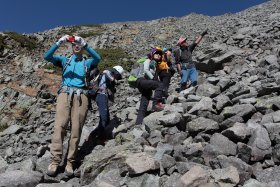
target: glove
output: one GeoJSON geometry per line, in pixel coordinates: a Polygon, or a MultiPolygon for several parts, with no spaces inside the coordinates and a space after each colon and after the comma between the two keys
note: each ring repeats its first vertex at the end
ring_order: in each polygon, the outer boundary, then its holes
{"type": "Polygon", "coordinates": [[[83,38],[79,36],[75,36],[75,41],[73,42],[83,47],[85,47],[87,44],[83,38]]]}
{"type": "Polygon", "coordinates": [[[206,30],[202,32],[201,36],[203,37],[204,35],[208,34],[208,27],[206,30]]]}
{"type": "Polygon", "coordinates": [[[57,46],[63,45],[62,44],[67,42],[69,37],[71,37],[69,35],[65,35],[59,39],[56,43],[57,46]]]}

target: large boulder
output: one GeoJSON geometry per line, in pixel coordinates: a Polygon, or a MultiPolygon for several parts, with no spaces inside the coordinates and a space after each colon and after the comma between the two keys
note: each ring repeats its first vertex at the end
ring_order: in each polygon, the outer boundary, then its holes
{"type": "Polygon", "coordinates": [[[227,107],[226,106],[223,110],[221,114],[226,118],[233,117],[231,116],[236,116],[236,115],[244,118],[248,118],[252,116],[256,111],[255,107],[253,105],[249,104],[242,104],[240,105],[236,105],[227,107]]]}
{"type": "Polygon", "coordinates": [[[234,52],[229,52],[220,56],[211,58],[211,59],[200,62],[197,62],[196,66],[198,70],[209,73],[214,73],[215,71],[223,69],[223,64],[227,62],[229,62],[234,58],[235,54],[234,52]]]}
{"type": "Polygon", "coordinates": [[[100,150],[93,150],[92,153],[86,156],[81,167],[80,166],[81,172],[81,184],[85,185],[91,183],[99,174],[102,170],[107,169],[105,170],[115,169],[120,167],[125,171],[119,171],[122,172],[129,170],[126,166],[125,160],[128,156],[132,154],[130,150],[135,150],[135,152],[141,152],[142,148],[141,146],[132,142],[130,143],[125,143],[125,144],[112,147],[106,147],[100,150]],[[117,164],[118,166],[115,165],[117,164]]]}
{"type": "Polygon", "coordinates": [[[219,126],[217,122],[213,120],[202,117],[197,118],[187,123],[187,130],[191,133],[208,132],[213,132],[219,129],[219,126]]]}
{"type": "Polygon", "coordinates": [[[16,171],[11,171],[4,173],[0,174],[0,186],[10,187],[17,186],[21,187],[30,186],[35,186],[41,182],[43,178],[43,174],[35,171],[26,172],[18,170],[14,170],[16,171]]]}
{"type": "Polygon", "coordinates": [[[209,174],[202,168],[198,166],[194,166],[187,172],[182,176],[178,182],[178,187],[198,187],[205,184],[209,182],[210,178],[209,174]]]}
{"type": "Polygon", "coordinates": [[[272,152],[271,143],[271,139],[270,141],[269,135],[266,129],[262,127],[259,127],[255,129],[248,143],[248,145],[252,147],[251,160],[254,161],[261,161],[267,156],[271,156],[272,152]]]}

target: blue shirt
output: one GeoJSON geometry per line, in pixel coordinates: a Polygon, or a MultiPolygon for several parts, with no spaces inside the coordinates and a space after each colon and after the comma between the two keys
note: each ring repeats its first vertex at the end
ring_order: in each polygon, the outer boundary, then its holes
{"type": "Polygon", "coordinates": [[[59,48],[58,47],[55,43],[44,55],[44,59],[50,62],[56,66],[62,66],[63,68],[66,67],[64,72],[62,76],[63,78],[62,82],[62,86],[66,86],[73,87],[82,88],[86,86],[85,79],[86,74],[85,69],[85,67],[89,70],[93,69],[100,61],[101,59],[100,55],[93,49],[90,47],[86,46],[84,49],[89,53],[92,58],[85,59],[85,60],[81,59],[77,59],[77,57],[73,54],[70,61],[69,60],[70,59],[65,56],[54,56],[55,51],[59,48]],[[69,61],[68,65],[65,64],[69,61]]]}

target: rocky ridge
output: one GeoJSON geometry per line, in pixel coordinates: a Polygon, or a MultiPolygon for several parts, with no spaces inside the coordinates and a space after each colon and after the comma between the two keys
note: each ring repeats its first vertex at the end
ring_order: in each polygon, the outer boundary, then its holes
{"type": "MultiPolygon", "coordinates": [[[[25,35],[29,39],[35,40],[37,47],[31,50],[6,33],[0,33],[5,45],[0,45],[0,93],[0,127],[4,129],[0,134],[0,186],[114,186],[128,187],[133,186],[156,186],[160,187],[195,186],[231,187],[236,186],[252,187],[257,186],[266,187],[279,186],[279,151],[280,147],[279,126],[280,98],[279,94],[280,78],[279,69],[280,45],[280,0],[273,0],[238,13],[214,17],[192,14],[179,18],[170,17],[146,22],[132,22],[107,24],[100,26],[83,26],[74,31],[72,27],[60,27],[40,33],[25,35]],[[80,144],[79,158],[80,162],[73,178],[66,178],[62,173],[54,178],[48,177],[45,173],[50,157],[49,148],[54,120],[56,95],[55,90],[59,84],[60,77],[49,70],[43,68],[46,63],[42,58],[43,54],[60,34],[71,31],[75,33],[87,33],[99,31],[98,35],[85,37],[88,43],[96,48],[123,48],[133,61],[146,54],[150,46],[160,46],[175,47],[176,40],[181,35],[187,36],[190,41],[207,27],[210,31],[194,53],[200,73],[199,78],[199,85],[196,89],[190,88],[178,94],[175,90],[178,85],[178,76],[172,78],[169,94],[164,111],[151,113],[144,120],[144,125],[140,128],[133,128],[139,103],[139,93],[128,86],[126,80],[122,80],[118,86],[116,100],[110,107],[112,122],[108,129],[112,138],[104,144],[100,144],[92,132],[98,121],[96,107],[89,113],[80,144]]],[[[69,54],[71,49],[65,45],[57,54],[69,54]]],[[[67,147],[67,141],[65,141],[65,151],[67,147]]]]}

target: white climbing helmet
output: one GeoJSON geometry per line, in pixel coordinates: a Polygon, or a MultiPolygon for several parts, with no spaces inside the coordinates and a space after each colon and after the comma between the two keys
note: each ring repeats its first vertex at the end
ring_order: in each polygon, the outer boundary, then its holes
{"type": "Polygon", "coordinates": [[[122,75],[124,71],[123,67],[122,67],[118,65],[113,67],[120,75],[122,75]]]}

